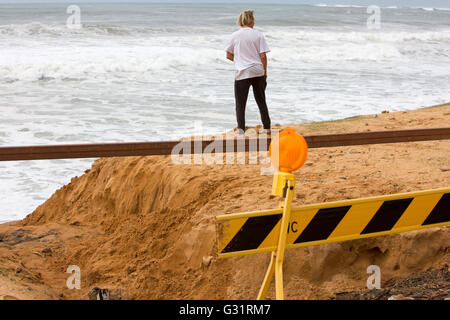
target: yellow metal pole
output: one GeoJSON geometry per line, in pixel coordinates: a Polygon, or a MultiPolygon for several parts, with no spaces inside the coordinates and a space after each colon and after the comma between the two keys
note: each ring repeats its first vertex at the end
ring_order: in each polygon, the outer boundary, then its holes
{"type": "Polygon", "coordinates": [[[282,268],[286,244],[286,240],[291,211],[291,205],[294,193],[295,181],[295,175],[284,173],[278,173],[274,178],[273,190],[272,194],[285,197],[285,200],[279,204],[283,209],[280,229],[280,233],[277,246],[277,250],[272,252],[271,259],[262,284],[257,297],[258,300],[264,300],[269,288],[275,272],[276,290],[276,299],[283,299],[283,283],[282,268]]]}
{"type": "Polygon", "coordinates": [[[273,277],[275,269],[275,261],[276,253],[272,251],[271,255],[271,259],[264,280],[257,297],[257,300],[264,300],[271,283],[271,281],[273,277]]]}
{"type": "Polygon", "coordinates": [[[276,296],[276,300],[284,300],[283,279],[283,264],[284,254],[286,246],[286,241],[291,211],[291,204],[293,199],[295,183],[295,176],[292,175],[287,181],[287,187],[285,200],[284,205],[279,238],[277,250],[275,258],[275,274],[276,296]]]}

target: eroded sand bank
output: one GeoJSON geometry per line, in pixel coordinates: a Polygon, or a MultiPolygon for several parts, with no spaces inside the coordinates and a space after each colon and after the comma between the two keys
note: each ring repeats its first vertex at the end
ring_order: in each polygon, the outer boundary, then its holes
{"type": "MultiPolygon", "coordinates": [[[[270,195],[272,177],[260,175],[260,165],[174,165],[168,157],[129,157],[100,159],[83,176],[74,178],[24,220],[0,225],[0,299],[87,299],[89,290],[94,287],[121,289],[120,297],[138,299],[227,299],[255,298],[269,261],[269,254],[264,254],[216,260],[215,215],[278,207],[278,199],[270,195]],[[81,290],[69,290],[66,286],[68,265],[78,265],[81,270],[81,290]]],[[[311,149],[306,165],[296,173],[297,185],[295,205],[423,190],[450,186],[450,140],[317,149],[311,149]]],[[[446,227],[287,251],[285,262],[285,294],[288,299],[333,299],[337,293],[362,289],[366,284],[366,267],[372,264],[380,265],[382,273],[382,282],[394,277],[406,277],[413,273],[450,264],[450,229],[446,227]]],[[[445,127],[450,125],[450,104],[416,111],[389,113],[351,118],[339,121],[290,126],[305,134],[415,128],[445,127]]],[[[273,287],[267,297],[274,298],[273,287]]]]}

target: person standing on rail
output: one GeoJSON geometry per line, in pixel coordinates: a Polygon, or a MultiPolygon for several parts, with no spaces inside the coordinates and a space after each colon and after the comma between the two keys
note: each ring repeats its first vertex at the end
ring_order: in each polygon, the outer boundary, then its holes
{"type": "Polygon", "coordinates": [[[264,128],[270,133],[271,122],[266,101],[265,91],[267,86],[267,57],[266,53],[270,51],[263,34],[261,32],[254,29],[255,20],[253,10],[247,10],[240,14],[237,23],[241,29],[233,33],[229,42],[226,48],[226,58],[233,61],[236,69],[234,89],[236,106],[237,128],[240,134],[245,133],[245,110],[250,86],[252,86],[255,99],[259,109],[264,128]]]}

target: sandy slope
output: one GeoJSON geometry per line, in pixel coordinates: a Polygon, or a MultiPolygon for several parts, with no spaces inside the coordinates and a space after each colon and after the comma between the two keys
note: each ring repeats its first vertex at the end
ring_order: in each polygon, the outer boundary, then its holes
{"type": "MultiPolygon", "coordinates": [[[[86,299],[88,291],[93,287],[123,289],[122,298],[175,299],[179,298],[234,299],[255,298],[269,260],[269,254],[264,254],[219,260],[215,259],[215,215],[276,207],[279,201],[270,195],[272,177],[260,175],[260,165],[175,165],[166,157],[129,157],[97,160],[83,176],[74,178],[22,221],[0,225],[0,298],[9,299],[17,298],[86,299]],[[66,289],[67,268],[70,264],[81,267],[81,290],[66,289]]],[[[450,141],[440,141],[317,149],[311,149],[306,165],[298,172],[295,205],[420,190],[450,186],[450,141]]],[[[407,276],[415,272],[450,264],[449,244],[450,237],[449,228],[437,228],[401,234],[287,251],[285,266],[285,288],[287,299],[333,298],[336,293],[364,288],[367,279],[366,268],[371,264],[380,265],[382,272],[382,282],[392,277],[407,276]]],[[[450,105],[419,110],[359,117],[338,121],[291,126],[303,134],[449,126],[450,122],[450,105]]]]}

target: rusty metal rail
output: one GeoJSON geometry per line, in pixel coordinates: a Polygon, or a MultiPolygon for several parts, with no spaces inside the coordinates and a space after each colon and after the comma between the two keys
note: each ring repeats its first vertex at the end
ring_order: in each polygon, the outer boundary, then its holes
{"type": "MultiPolygon", "coordinates": [[[[32,146],[0,147],[0,161],[42,160],[57,159],[90,158],[134,156],[168,155],[171,154],[174,147],[178,145],[181,141],[163,141],[161,142],[108,143],[89,144],[50,145],[32,146]]],[[[450,127],[440,128],[418,129],[349,133],[336,134],[314,135],[305,136],[309,148],[335,147],[344,146],[377,144],[450,139],[450,127]]],[[[250,146],[256,143],[255,139],[245,138],[245,141],[237,142],[236,138],[232,140],[224,140],[223,143],[233,147],[234,152],[241,152],[248,151],[250,146]],[[245,148],[239,148],[240,144],[245,146],[245,148]]],[[[191,140],[185,140],[181,142],[193,153],[201,153],[202,151],[215,140],[205,140],[201,141],[191,140]],[[194,144],[201,145],[201,148],[194,148],[194,144]]],[[[267,146],[270,144],[270,138],[266,138],[266,142],[258,145],[267,146]]]]}

